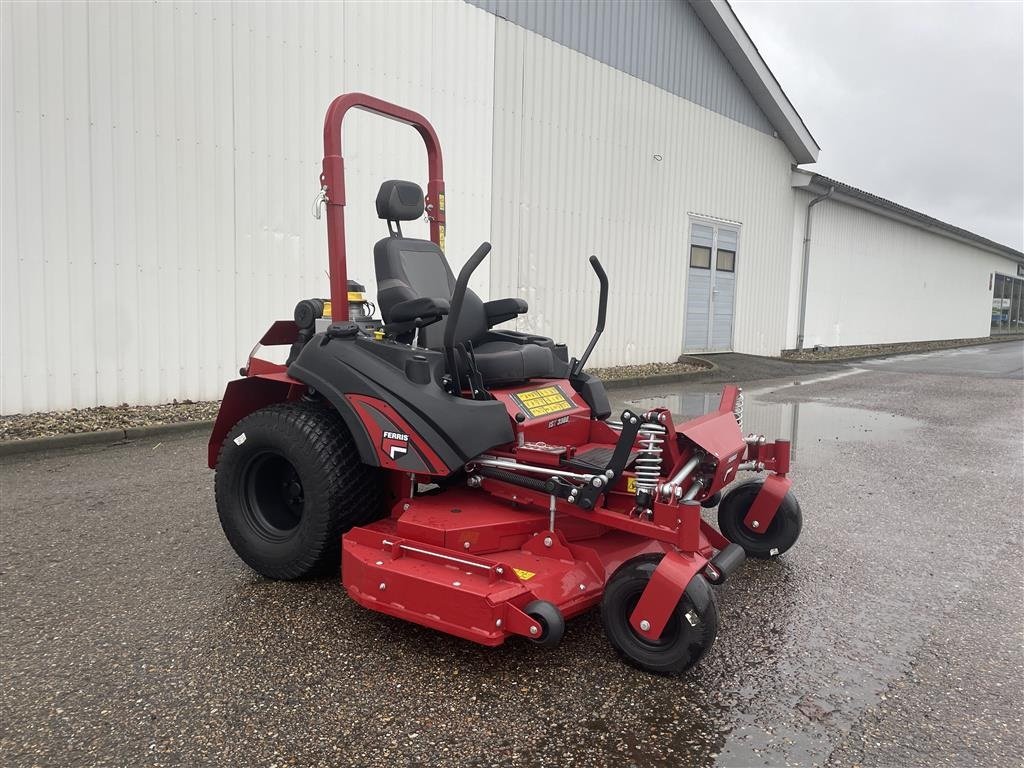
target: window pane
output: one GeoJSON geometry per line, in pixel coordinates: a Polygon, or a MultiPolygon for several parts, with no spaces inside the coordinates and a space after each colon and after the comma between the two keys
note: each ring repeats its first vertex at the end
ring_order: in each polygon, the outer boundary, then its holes
{"type": "Polygon", "coordinates": [[[1024,280],[1014,280],[1014,294],[1011,307],[1011,332],[1018,333],[1024,330],[1024,280]]]}
{"type": "Polygon", "coordinates": [[[716,271],[733,272],[735,269],[735,251],[718,249],[716,255],[716,271]]]}
{"type": "Polygon", "coordinates": [[[991,321],[992,331],[997,333],[1001,329],[1003,316],[1003,299],[1004,285],[1006,280],[1002,274],[996,274],[994,278],[991,321]]]}
{"type": "Polygon", "coordinates": [[[710,269],[711,263],[711,248],[705,246],[691,245],[690,266],[695,268],[710,269]]]}

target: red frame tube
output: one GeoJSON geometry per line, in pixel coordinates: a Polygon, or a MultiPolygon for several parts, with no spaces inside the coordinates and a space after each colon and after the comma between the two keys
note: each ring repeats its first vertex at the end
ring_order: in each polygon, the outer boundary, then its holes
{"type": "Polygon", "coordinates": [[[354,107],[413,126],[424,140],[428,158],[428,183],[425,205],[430,224],[430,239],[444,251],[445,229],[443,163],[439,140],[432,125],[419,113],[362,93],[348,93],[336,97],[327,110],[324,126],[324,155],[320,179],[326,202],[330,285],[333,321],[348,321],[347,274],[344,211],[345,199],[344,166],[342,151],[342,122],[347,112],[354,107]]]}

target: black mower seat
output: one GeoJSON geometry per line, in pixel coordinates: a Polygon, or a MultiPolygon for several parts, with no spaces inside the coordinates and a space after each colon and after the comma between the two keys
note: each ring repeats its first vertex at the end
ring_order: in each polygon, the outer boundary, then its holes
{"type": "Polygon", "coordinates": [[[556,357],[553,345],[545,346],[534,343],[521,343],[497,340],[485,341],[472,347],[477,368],[486,383],[495,384],[518,382],[533,378],[560,378],[568,376],[568,363],[556,357]]]}
{"type": "MultiPolygon", "coordinates": [[[[419,346],[442,350],[449,304],[456,280],[442,251],[433,241],[403,237],[400,222],[418,219],[424,213],[423,191],[413,182],[390,180],[382,184],[376,200],[377,215],[388,222],[389,236],[377,242],[374,248],[375,271],[378,287],[378,302],[385,325],[396,320],[407,321],[409,302],[420,299],[436,299],[436,317],[423,317],[423,325],[418,330],[419,346]]],[[[503,299],[484,303],[472,290],[466,290],[454,343],[463,349],[458,356],[466,374],[472,357],[486,385],[507,384],[534,378],[561,378],[568,375],[569,369],[565,348],[548,338],[502,330],[492,331],[492,327],[526,312],[529,307],[523,299],[503,299]]],[[[410,330],[397,337],[411,343],[415,331],[410,330]]]]}

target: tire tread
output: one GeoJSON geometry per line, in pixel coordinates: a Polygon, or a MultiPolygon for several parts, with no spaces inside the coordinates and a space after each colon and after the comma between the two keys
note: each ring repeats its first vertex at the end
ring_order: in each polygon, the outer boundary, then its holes
{"type": "Polygon", "coordinates": [[[354,526],[365,524],[380,517],[383,506],[382,482],[379,470],[361,462],[353,437],[339,414],[323,404],[311,401],[294,401],[268,406],[244,417],[230,430],[218,453],[218,478],[226,452],[232,449],[235,437],[256,425],[262,428],[269,428],[285,436],[300,450],[304,449],[309,470],[317,477],[323,494],[325,514],[313,514],[308,538],[315,544],[287,564],[254,563],[245,553],[245,542],[240,540],[232,525],[224,524],[225,511],[228,507],[223,497],[229,490],[215,481],[215,496],[224,529],[232,546],[249,565],[269,579],[294,580],[325,572],[338,564],[341,534],[354,526]]]}

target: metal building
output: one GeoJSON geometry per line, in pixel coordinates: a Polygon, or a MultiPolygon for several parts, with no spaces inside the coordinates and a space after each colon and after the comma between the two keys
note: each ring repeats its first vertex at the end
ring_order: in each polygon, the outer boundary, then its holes
{"type": "MultiPolygon", "coordinates": [[[[652,0],[644,3],[518,2],[499,0],[367,3],[11,2],[0,5],[2,333],[1,413],[216,397],[271,320],[289,316],[298,299],[327,293],[325,232],[310,214],[320,169],[322,117],[328,102],[342,91],[364,91],[427,114],[438,130],[446,154],[447,254],[456,270],[484,238],[495,244],[473,287],[486,296],[525,296],[532,309],[521,325],[582,347],[592,327],[597,291],[586,258],[598,253],[612,278],[612,324],[591,361],[603,365],[673,360],[684,352],[730,350],[770,356],[803,343],[828,345],[977,336],[1021,324],[1020,253],[794,167],[816,161],[819,148],[725,1],[652,0]],[[831,196],[813,207],[810,249],[804,250],[807,203],[834,188],[831,196]],[[868,269],[886,270],[895,279],[863,280],[868,269]]],[[[385,178],[425,179],[425,161],[415,133],[355,113],[346,128],[349,272],[373,289],[372,245],[385,232],[372,207],[377,185],[385,178]]]]}
{"type": "Polygon", "coordinates": [[[984,337],[991,334],[1024,333],[1024,254],[997,243],[827,177],[795,169],[792,182],[796,194],[794,212],[794,274],[801,274],[805,257],[807,262],[805,295],[794,292],[787,346],[838,346],[984,337]]]}

